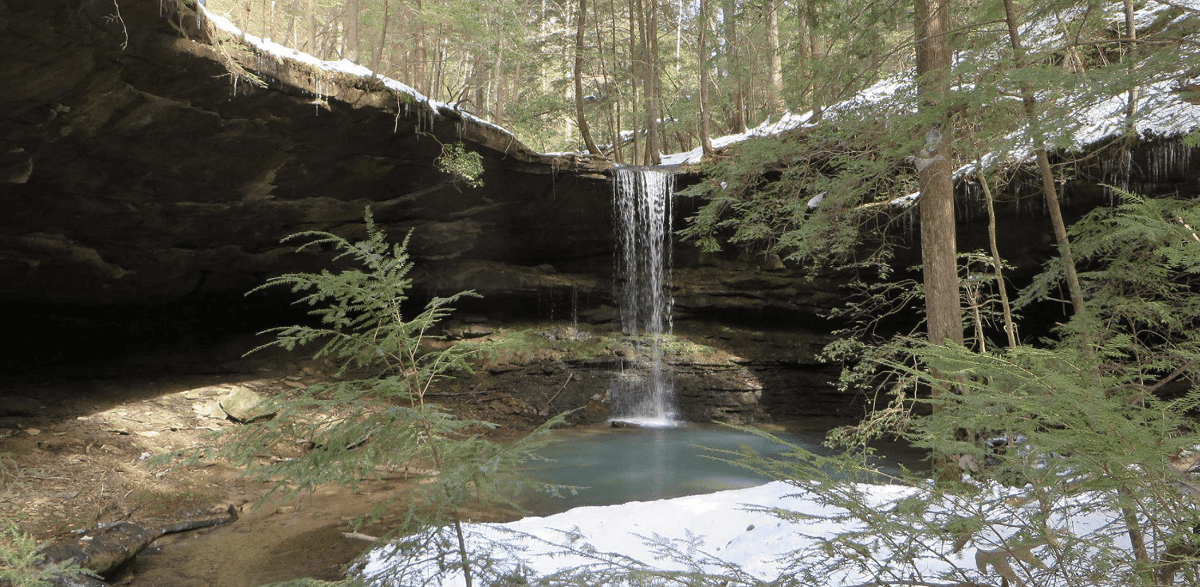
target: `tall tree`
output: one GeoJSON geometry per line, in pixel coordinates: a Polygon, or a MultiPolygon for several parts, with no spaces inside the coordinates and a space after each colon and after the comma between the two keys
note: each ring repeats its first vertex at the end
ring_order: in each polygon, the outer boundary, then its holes
{"type": "Polygon", "coordinates": [[[815,54],[813,47],[815,43],[810,16],[812,8],[812,0],[801,0],[796,9],[796,56],[798,80],[798,87],[797,96],[800,104],[807,106],[815,111],[818,107],[813,96],[813,80],[815,69],[812,61],[815,54]]]}
{"type": "Polygon", "coordinates": [[[360,0],[347,0],[345,8],[345,27],[346,33],[343,57],[354,62],[358,62],[360,55],[361,40],[359,28],[360,20],[360,0]]]}
{"type": "Polygon", "coordinates": [[[702,151],[705,156],[711,155],[714,151],[711,136],[711,124],[709,108],[709,89],[710,51],[708,47],[707,38],[709,23],[709,0],[699,0],[698,26],[698,42],[699,93],[698,91],[700,122],[700,135],[702,151]]]}
{"type": "Polygon", "coordinates": [[[586,24],[586,0],[579,0],[578,13],[576,24],[575,49],[573,75],[574,79],[574,98],[576,113],[576,119],[579,131],[584,141],[589,153],[597,155],[602,154],[592,137],[584,112],[584,104],[582,79],[584,43],[586,24]]]}
{"type": "Polygon", "coordinates": [[[644,64],[643,76],[646,117],[646,143],[643,162],[647,165],[656,165],[660,163],[661,157],[659,108],[660,102],[658,26],[658,0],[639,0],[639,6],[645,10],[642,20],[643,55],[642,59],[644,64]]]}
{"type": "Polygon", "coordinates": [[[370,67],[372,71],[379,72],[379,65],[382,58],[387,41],[388,28],[390,19],[390,0],[383,0],[383,12],[381,22],[381,27],[379,41],[375,49],[370,67]]]}
{"type": "Polygon", "coordinates": [[[739,45],[737,22],[739,17],[737,7],[737,0],[725,0],[722,6],[722,17],[725,27],[725,52],[728,61],[727,68],[728,74],[732,79],[733,109],[731,123],[733,133],[745,133],[747,129],[745,114],[745,104],[743,70],[739,45]]]}
{"type": "Polygon", "coordinates": [[[917,94],[920,114],[925,125],[925,142],[917,158],[921,235],[928,335],[931,343],[940,344],[947,340],[962,343],[963,333],[959,300],[950,125],[948,114],[951,57],[949,34],[948,0],[915,0],[917,94]]]}
{"type": "Polygon", "coordinates": [[[783,76],[782,57],[779,37],[778,0],[764,0],[764,7],[766,19],[766,31],[769,68],[769,80],[767,86],[767,110],[772,113],[783,110],[782,94],[783,90],[783,76]]]}
{"type": "MultiPolygon", "coordinates": [[[[1074,312],[1078,315],[1083,316],[1085,309],[1082,289],[1076,270],[1064,219],[1062,215],[1057,189],[1043,135],[1036,113],[1037,98],[1028,84],[1021,84],[1021,95],[1025,116],[1034,136],[1034,155],[1041,179],[1045,198],[1060,256],[1065,268],[1065,273],[1068,289],[1074,312]]],[[[1011,48],[1018,68],[1024,66],[1025,54],[1019,31],[1019,25],[1012,0],[1004,0],[1005,19],[1007,26],[1011,48]]]]}

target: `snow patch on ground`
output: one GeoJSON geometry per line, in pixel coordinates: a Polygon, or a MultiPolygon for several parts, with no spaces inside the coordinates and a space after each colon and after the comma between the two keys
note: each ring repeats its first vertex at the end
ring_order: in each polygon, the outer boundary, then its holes
{"type": "MultiPolygon", "coordinates": [[[[583,507],[547,517],[530,517],[506,524],[473,524],[466,527],[467,540],[474,545],[473,561],[492,556],[493,569],[522,575],[536,585],[536,578],[607,568],[698,572],[725,576],[734,571],[768,583],[795,575],[796,565],[823,564],[828,558],[821,542],[855,527],[856,523],[831,519],[842,512],[790,483],[778,481],[756,487],[673,499],[596,507],[583,507]],[[791,513],[787,519],[771,514],[774,508],[791,513]]],[[[995,514],[978,512],[979,502],[1019,501],[1025,489],[993,485],[982,488],[982,496],[955,498],[957,502],[930,505],[927,516],[944,516],[948,511],[978,516],[988,525],[957,551],[951,538],[924,540],[913,568],[898,567],[896,573],[918,572],[923,577],[947,577],[984,582],[997,577],[980,573],[975,557],[978,552],[1004,546],[1025,527],[1039,506],[1035,502],[995,514]]],[[[439,578],[431,563],[412,563],[413,559],[432,560],[431,556],[391,557],[392,546],[373,549],[362,574],[376,587],[393,587],[421,584],[459,587],[465,584],[460,573],[439,578]]],[[[1110,534],[1113,548],[1128,551],[1129,542],[1111,529],[1120,516],[1113,512],[1089,506],[1087,495],[1060,501],[1049,525],[1059,537],[1110,534]]],[[[863,493],[870,508],[882,512],[900,509],[907,498],[926,499],[916,488],[907,486],[854,484],[852,490],[863,493]]],[[[851,567],[836,571],[824,587],[837,587],[868,584],[874,579],[864,569],[851,567]]],[[[885,540],[875,545],[874,559],[884,563],[891,558],[885,540]]],[[[1050,561],[1054,552],[1038,551],[1036,556],[1050,561]]]]}

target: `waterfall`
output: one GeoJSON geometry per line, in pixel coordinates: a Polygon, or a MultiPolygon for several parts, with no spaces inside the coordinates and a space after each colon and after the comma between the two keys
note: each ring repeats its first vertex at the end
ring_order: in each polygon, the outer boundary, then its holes
{"type": "Polygon", "coordinates": [[[675,421],[674,390],[671,371],[662,361],[662,338],[672,332],[671,265],[672,218],[671,208],[674,185],[674,172],[667,168],[641,167],[620,167],[614,169],[613,196],[617,246],[615,274],[619,289],[622,331],[635,339],[641,359],[635,361],[637,368],[625,370],[614,384],[611,395],[614,418],[654,425],[668,425],[675,421]]]}

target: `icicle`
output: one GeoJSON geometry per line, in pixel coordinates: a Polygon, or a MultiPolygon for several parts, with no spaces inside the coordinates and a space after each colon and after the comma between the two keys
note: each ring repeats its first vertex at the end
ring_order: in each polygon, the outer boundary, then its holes
{"type": "Polygon", "coordinates": [[[578,315],[578,295],[577,288],[573,282],[570,287],[571,297],[571,304],[572,340],[579,340],[578,315]]]}

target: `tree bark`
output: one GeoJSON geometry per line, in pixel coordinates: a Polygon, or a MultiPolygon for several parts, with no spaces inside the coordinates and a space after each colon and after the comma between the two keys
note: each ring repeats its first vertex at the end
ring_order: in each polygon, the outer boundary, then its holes
{"type": "Polygon", "coordinates": [[[1018,344],[1015,325],[1012,314],[1003,271],[1003,262],[998,247],[994,199],[984,170],[981,161],[977,160],[978,176],[984,193],[988,216],[989,247],[994,261],[998,292],[1002,308],[1004,320],[1004,330],[1007,336],[1008,348],[1016,348],[1018,344]]]}
{"type": "Polygon", "coordinates": [[[602,153],[592,138],[588,124],[585,117],[584,108],[582,76],[585,26],[586,26],[586,0],[579,0],[575,44],[575,49],[573,73],[574,81],[574,98],[577,124],[581,135],[590,154],[598,155],[602,153]]]}
{"type": "Polygon", "coordinates": [[[958,286],[950,133],[950,125],[945,112],[948,99],[951,56],[948,37],[949,23],[947,0],[915,0],[917,72],[919,111],[928,121],[925,144],[917,159],[922,250],[928,334],[931,343],[942,344],[947,340],[963,343],[963,336],[958,286]]]}
{"type": "Polygon", "coordinates": [[[632,142],[632,150],[630,161],[635,164],[639,163],[640,141],[636,108],[638,103],[638,85],[637,80],[641,71],[639,67],[638,32],[637,22],[640,16],[640,2],[636,0],[629,0],[628,5],[629,38],[630,90],[630,98],[628,102],[634,110],[628,117],[632,142]]]}
{"type": "Polygon", "coordinates": [[[345,17],[346,37],[346,48],[344,58],[353,62],[358,62],[360,49],[359,12],[360,11],[359,0],[347,0],[345,17]]]}
{"type": "Polygon", "coordinates": [[[643,20],[643,60],[645,67],[643,79],[644,83],[643,93],[646,104],[646,143],[644,151],[644,165],[658,165],[661,160],[659,98],[660,92],[658,80],[658,17],[657,0],[645,0],[639,2],[645,9],[643,20]]]}
{"type": "Polygon", "coordinates": [[[783,110],[782,98],[783,84],[782,57],[780,49],[778,11],[778,5],[776,0],[764,0],[766,12],[766,29],[769,58],[770,78],[767,90],[767,107],[770,112],[779,112],[783,110]]]}
{"type": "Polygon", "coordinates": [[[316,11],[315,0],[306,0],[307,24],[307,38],[308,44],[305,50],[309,53],[319,58],[318,39],[317,15],[316,11]]]}
{"type": "Polygon", "coordinates": [[[383,11],[379,41],[373,56],[370,69],[379,74],[379,65],[381,61],[383,53],[383,49],[386,45],[388,31],[390,12],[389,14],[390,0],[383,0],[383,11]]]}
{"type": "Polygon", "coordinates": [[[738,32],[736,23],[737,17],[737,0],[725,0],[722,10],[725,27],[725,36],[727,51],[729,77],[733,83],[733,101],[734,111],[731,123],[735,133],[745,133],[747,129],[745,114],[744,83],[740,58],[738,32]]]}
{"type": "Polygon", "coordinates": [[[809,11],[812,0],[807,0],[797,7],[797,38],[796,42],[797,50],[797,58],[799,65],[797,74],[800,79],[800,88],[799,93],[800,103],[809,107],[815,111],[816,106],[813,100],[813,90],[812,83],[814,70],[812,44],[812,31],[810,26],[809,11]]]}
{"type": "MultiPolygon", "coordinates": [[[[1077,274],[1053,175],[1044,144],[1037,129],[1036,100],[1031,88],[1021,87],[1022,99],[1027,121],[1033,131],[1035,148],[1034,153],[1041,177],[1048,210],[1060,255],[1064,265],[1064,270],[1073,309],[1077,315],[1084,316],[1085,308],[1081,286],[1077,274]]],[[[1003,1],[1011,46],[1018,69],[1023,66],[1025,54],[1019,34],[1019,28],[1012,0],[1003,1]]]]}
{"type": "Polygon", "coordinates": [[[711,155],[714,150],[711,138],[711,123],[710,119],[708,90],[710,65],[709,58],[709,51],[707,45],[707,34],[709,23],[709,0],[700,0],[698,20],[698,51],[699,79],[700,136],[702,151],[705,156],[711,155]]]}

